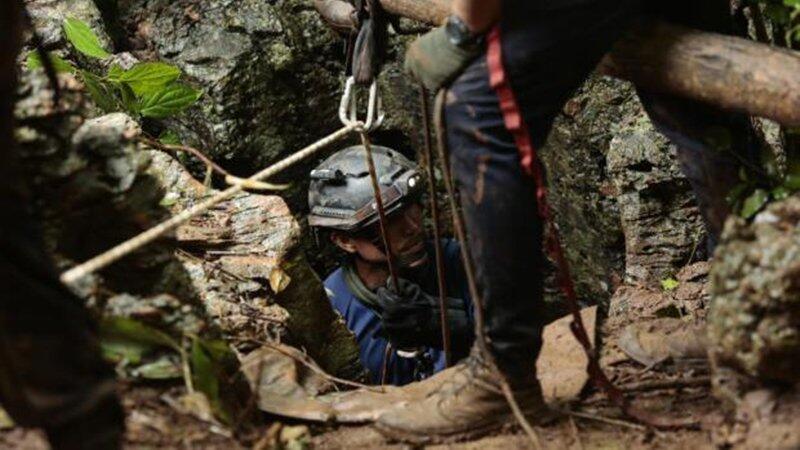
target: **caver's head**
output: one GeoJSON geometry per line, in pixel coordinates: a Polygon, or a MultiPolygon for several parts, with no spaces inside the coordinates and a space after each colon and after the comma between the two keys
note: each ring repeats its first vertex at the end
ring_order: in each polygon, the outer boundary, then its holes
{"type": "MultiPolygon", "coordinates": [[[[330,156],[310,173],[309,201],[310,211],[308,218],[310,226],[330,231],[331,240],[342,250],[370,263],[383,264],[387,259],[381,236],[378,212],[364,147],[359,145],[346,148],[330,156]]],[[[423,182],[415,164],[399,153],[389,148],[372,145],[372,154],[387,220],[387,235],[396,260],[401,267],[416,267],[427,261],[425,245],[422,209],[420,203],[420,195],[423,189],[423,182]]]]}

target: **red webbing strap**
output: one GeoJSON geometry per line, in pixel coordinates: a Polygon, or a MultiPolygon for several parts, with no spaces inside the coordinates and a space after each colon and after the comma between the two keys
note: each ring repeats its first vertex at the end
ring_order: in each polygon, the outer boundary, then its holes
{"type": "Polygon", "coordinates": [[[505,126],[512,135],[520,155],[520,162],[524,172],[533,178],[536,184],[536,194],[539,213],[547,228],[545,235],[545,248],[557,265],[559,287],[563,292],[569,309],[573,316],[571,330],[584,349],[589,360],[588,370],[593,382],[624,410],[628,412],[628,406],[622,394],[610,381],[601,368],[582,320],[568,264],[564,255],[557,230],[553,223],[546,195],[546,184],[529,131],[522,116],[519,106],[506,74],[502,59],[502,49],[500,27],[495,27],[488,35],[487,61],[491,86],[499,97],[499,104],[503,115],[505,126]]]}

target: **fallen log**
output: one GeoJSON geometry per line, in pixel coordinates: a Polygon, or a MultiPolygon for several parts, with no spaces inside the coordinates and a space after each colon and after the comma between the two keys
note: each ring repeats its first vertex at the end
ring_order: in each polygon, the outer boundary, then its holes
{"type": "MultiPolygon", "coordinates": [[[[800,126],[800,53],[772,47],[742,38],[698,31],[662,22],[649,22],[635,27],[629,35],[619,41],[598,67],[598,72],[630,81],[638,86],[652,91],[673,94],[705,102],[729,110],[745,112],[750,115],[768,118],[789,126],[800,126]]],[[[379,0],[388,12],[437,26],[442,23],[450,12],[450,0],[379,0]]]]}

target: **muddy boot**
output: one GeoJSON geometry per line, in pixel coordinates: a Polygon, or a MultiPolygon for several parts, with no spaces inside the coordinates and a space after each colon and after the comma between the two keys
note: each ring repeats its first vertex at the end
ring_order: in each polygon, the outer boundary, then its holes
{"type": "Polygon", "coordinates": [[[384,413],[402,404],[406,404],[410,402],[421,401],[437,390],[445,383],[452,378],[455,372],[461,370],[458,365],[439,372],[429,378],[399,387],[395,386],[383,386],[383,392],[361,389],[350,391],[332,393],[325,396],[324,400],[330,403],[336,415],[337,420],[341,422],[350,422],[354,423],[373,422],[384,413]]]}
{"type": "MultiPolygon", "coordinates": [[[[499,376],[474,349],[471,355],[448,372],[448,379],[437,389],[428,394],[424,399],[401,405],[381,415],[376,423],[377,430],[390,438],[417,444],[438,443],[474,438],[513,422],[513,414],[503,393],[499,376]]],[[[510,380],[516,400],[529,421],[534,424],[550,419],[553,415],[544,402],[540,385],[533,372],[524,379],[510,380]]]]}

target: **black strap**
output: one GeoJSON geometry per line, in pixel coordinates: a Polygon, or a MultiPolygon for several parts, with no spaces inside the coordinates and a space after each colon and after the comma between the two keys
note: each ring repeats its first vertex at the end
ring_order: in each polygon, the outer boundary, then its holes
{"type": "Polygon", "coordinates": [[[386,51],[388,35],[387,30],[388,24],[387,15],[378,0],[355,0],[354,2],[358,15],[360,27],[352,47],[352,58],[350,70],[358,85],[369,85],[376,79],[386,58],[386,51]]]}

